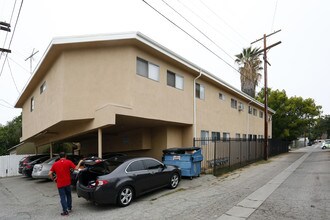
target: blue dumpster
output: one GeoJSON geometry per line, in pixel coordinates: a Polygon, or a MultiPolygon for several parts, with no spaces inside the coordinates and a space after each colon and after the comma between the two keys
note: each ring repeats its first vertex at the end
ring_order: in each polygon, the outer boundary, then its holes
{"type": "Polygon", "coordinates": [[[201,170],[201,161],[203,160],[203,156],[199,147],[189,147],[187,148],[171,148],[163,150],[163,163],[167,165],[175,165],[181,168],[181,175],[186,177],[190,177],[191,180],[193,177],[200,176],[201,170]]]}

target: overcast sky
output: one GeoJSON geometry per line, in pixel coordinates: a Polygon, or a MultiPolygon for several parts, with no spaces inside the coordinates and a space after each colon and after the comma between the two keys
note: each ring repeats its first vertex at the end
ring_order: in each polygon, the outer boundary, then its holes
{"type": "MultiPolygon", "coordinates": [[[[329,66],[330,36],[330,0],[324,0],[163,0],[145,0],[152,6],[204,45],[201,45],[177,27],[160,15],[141,0],[36,0],[24,1],[13,38],[13,31],[22,0],[18,0],[11,20],[11,16],[14,6],[15,0],[0,0],[0,21],[11,22],[12,32],[8,34],[6,39],[6,32],[0,30],[0,48],[8,48],[10,40],[12,53],[9,54],[0,77],[0,124],[5,124],[20,114],[21,110],[13,108],[20,94],[31,76],[30,71],[30,60],[25,60],[31,55],[32,51],[39,51],[32,62],[32,71],[37,66],[52,39],[56,37],[134,31],[139,31],[176,53],[215,75],[240,90],[240,74],[233,69],[238,67],[234,62],[234,55],[240,53],[243,48],[249,47],[251,42],[280,29],[282,31],[267,38],[268,46],[282,40],[281,44],[271,49],[268,53],[268,59],[271,65],[268,69],[268,86],[274,89],[285,90],[288,96],[300,96],[304,98],[313,98],[317,104],[322,106],[323,114],[330,114],[329,84],[330,80],[329,66]],[[174,8],[180,15],[173,11],[168,5],[174,8]]],[[[5,53],[0,56],[0,68],[2,68],[5,58],[5,53]]],[[[263,78],[259,86],[258,91],[264,86],[263,78]]],[[[261,47],[262,41],[252,46],[261,47]]]]}

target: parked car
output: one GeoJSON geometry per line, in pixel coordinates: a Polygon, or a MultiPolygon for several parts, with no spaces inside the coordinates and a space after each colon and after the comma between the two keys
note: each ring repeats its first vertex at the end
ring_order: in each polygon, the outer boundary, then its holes
{"type": "Polygon", "coordinates": [[[48,156],[41,157],[28,163],[24,166],[22,170],[22,174],[28,177],[32,177],[32,172],[35,165],[42,163],[50,158],[49,154],[48,156]]]}
{"type": "MultiPolygon", "coordinates": [[[[56,157],[51,158],[40,164],[36,164],[33,169],[32,173],[32,177],[34,178],[45,179],[49,179],[49,178],[48,174],[52,166],[55,162],[55,161],[59,160],[59,156],[54,156],[56,157]]],[[[82,157],[77,155],[67,155],[67,159],[71,160],[74,164],[78,164],[82,157]]]]}
{"type": "Polygon", "coordinates": [[[41,157],[47,156],[47,154],[40,154],[38,155],[30,155],[23,158],[19,161],[19,167],[18,171],[21,175],[23,170],[23,169],[25,165],[41,157]]]}
{"type": "Polygon", "coordinates": [[[322,144],[322,149],[325,149],[330,148],[330,139],[325,140],[322,144]]]}
{"type": "MultiPolygon", "coordinates": [[[[76,187],[76,184],[78,179],[78,175],[81,170],[85,168],[85,164],[86,160],[90,165],[91,161],[95,161],[101,159],[96,156],[92,156],[84,158],[78,169],[73,171],[71,174],[71,185],[74,187],[76,187]]],[[[114,157],[123,156],[127,156],[127,155],[123,153],[119,153],[115,152],[113,153],[107,153],[102,156],[102,159],[109,159],[114,157]]]]}
{"type": "Polygon", "coordinates": [[[168,187],[172,189],[177,187],[181,178],[181,170],[176,166],[166,165],[153,158],[147,157],[134,158],[126,156],[122,156],[120,157],[114,157],[107,160],[98,160],[85,162],[86,169],[80,171],[76,189],[78,197],[82,197],[98,204],[116,204],[120,206],[128,206],[134,198],[163,187],[168,187]]]}

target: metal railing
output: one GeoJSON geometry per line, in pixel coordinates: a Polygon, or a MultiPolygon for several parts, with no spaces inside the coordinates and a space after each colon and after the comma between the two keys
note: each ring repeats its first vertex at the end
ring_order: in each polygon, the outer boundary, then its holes
{"type": "MultiPolygon", "coordinates": [[[[264,157],[264,140],[262,139],[255,140],[239,139],[220,139],[218,140],[210,138],[194,138],[194,146],[202,148],[202,153],[204,159],[201,164],[202,172],[207,173],[212,173],[216,175],[232,170],[263,159],[264,157]]],[[[273,156],[282,153],[288,152],[289,142],[278,140],[268,139],[268,150],[269,156],[273,156]]]]}

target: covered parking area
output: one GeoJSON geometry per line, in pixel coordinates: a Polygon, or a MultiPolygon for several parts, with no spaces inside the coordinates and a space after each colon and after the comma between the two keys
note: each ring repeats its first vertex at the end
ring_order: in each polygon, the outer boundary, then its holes
{"type": "Polygon", "coordinates": [[[115,124],[101,127],[96,129],[88,129],[93,120],[91,119],[64,121],[54,125],[32,137],[28,140],[34,142],[37,148],[48,143],[50,147],[50,154],[57,153],[53,146],[62,143],[72,143],[72,154],[80,155],[84,156],[95,155],[99,157],[106,153],[120,152],[130,155],[143,156],[150,156],[161,160],[162,154],[162,150],[173,147],[191,146],[193,141],[192,132],[192,125],[144,118],[124,115],[115,115],[115,124]]]}

